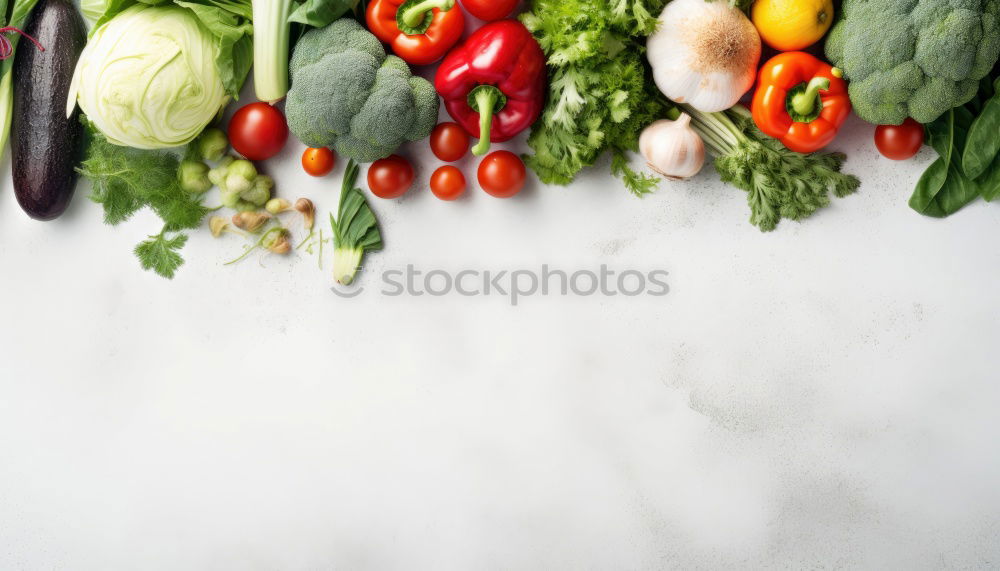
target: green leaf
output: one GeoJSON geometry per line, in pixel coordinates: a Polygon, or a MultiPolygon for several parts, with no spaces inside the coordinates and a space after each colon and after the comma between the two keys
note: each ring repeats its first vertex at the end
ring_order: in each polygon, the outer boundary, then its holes
{"type": "Polygon", "coordinates": [[[980,187],[980,194],[986,201],[991,202],[995,201],[1000,198],[1000,155],[997,155],[992,164],[987,170],[985,175],[976,180],[980,187]]]}
{"type": "Polygon", "coordinates": [[[181,233],[170,239],[166,238],[164,229],[164,232],[140,243],[134,251],[144,269],[153,271],[159,275],[168,279],[173,279],[177,270],[185,262],[178,252],[186,244],[188,237],[181,233]]]}
{"type": "Polygon", "coordinates": [[[938,152],[939,158],[924,172],[915,189],[910,199],[909,204],[912,209],[922,214],[931,211],[934,199],[944,186],[949,174],[951,159],[954,152],[955,132],[955,115],[953,109],[926,127],[928,140],[928,144],[938,152]]]}
{"type": "Polygon", "coordinates": [[[975,179],[982,175],[993,162],[1000,151],[1000,96],[994,96],[988,100],[979,115],[973,122],[969,131],[967,141],[964,147],[962,158],[962,168],[966,176],[971,179],[975,179]]]}
{"type": "Polygon", "coordinates": [[[354,9],[359,0],[305,0],[296,7],[289,17],[289,23],[299,23],[318,28],[326,26],[354,9]]]}

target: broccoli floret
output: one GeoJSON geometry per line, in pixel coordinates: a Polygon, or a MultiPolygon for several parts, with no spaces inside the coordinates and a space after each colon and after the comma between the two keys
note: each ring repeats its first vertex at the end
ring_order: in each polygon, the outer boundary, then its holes
{"type": "Polygon", "coordinates": [[[980,80],[989,74],[1000,55],[1000,0],[844,0],[841,18],[829,35],[825,53],[835,65],[843,70],[849,82],[849,92],[857,114],[867,121],[877,124],[901,124],[908,116],[923,124],[931,122],[950,109],[964,104],[974,97],[980,80]]]}
{"type": "Polygon", "coordinates": [[[312,30],[304,35],[297,45],[290,64],[292,86],[288,94],[285,110],[290,130],[309,147],[332,147],[342,156],[361,162],[370,162],[390,155],[404,142],[427,138],[435,125],[438,115],[439,101],[433,86],[425,79],[413,76],[407,64],[396,56],[387,56],[379,41],[352,19],[342,19],[324,28],[312,30]]]}

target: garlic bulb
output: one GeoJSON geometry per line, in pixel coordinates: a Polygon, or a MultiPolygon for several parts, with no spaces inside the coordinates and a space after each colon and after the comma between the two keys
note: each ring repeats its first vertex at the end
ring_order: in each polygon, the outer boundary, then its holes
{"type": "Polygon", "coordinates": [[[647,57],[652,67],[656,84],[667,97],[678,103],[687,103],[696,109],[706,112],[717,112],[733,107],[753,85],[761,52],[761,40],[752,22],[738,9],[725,2],[707,2],[703,0],[672,0],[659,17],[659,28],[647,41],[647,57]]]}
{"type": "Polygon", "coordinates": [[[644,130],[639,139],[639,150],[653,170],[669,179],[680,180],[692,177],[702,169],[705,161],[705,148],[702,138],[691,128],[691,117],[683,112],[676,121],[660,120],[653,123],[644,130]]]}

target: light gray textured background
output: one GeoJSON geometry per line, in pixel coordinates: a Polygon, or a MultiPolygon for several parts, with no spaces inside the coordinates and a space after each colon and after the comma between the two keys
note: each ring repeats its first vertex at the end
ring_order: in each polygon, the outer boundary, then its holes
{"type": "MultiPolygon", "coordinates": [[[[398,202],[375,201],[387,243],[360,282],[375,287],[382,268],[513,269],[546,263],[563,269],[666,268],[672,292],[666,298],[533,298],[512,309],[503,298],[336,298],[313,256],[255,259],[231,268],[220,264],[241,250],[238,238],[215,241],[203,231],[184,249],[188,262],[172,283],[140,271],[129,249],[158,226],[145,214],[115,230],[100,225],[100,210],[80,193],[64,219],[46,224],[29,221],[13,202],[7,163],[0,198],[0,396],[0,569],[593,569],[714,568],[986,568],[998,566],[998,461],[1000,210],[980,203],[944,222],[921,218],[905,206],[910,190],[932,155],[896,165],[876,156],[869,127],[853,121],[836,146],[850,151],[848,170],[863,176],[863,190],[803,224],[786,223],[767,236],[748,226],[744,196],[707,172],[690,183],[671,183],[643,201],[632,198],[599,168],[570,188],[532,188],[517,200],[499,201],[477,192],[458,204],[441,203],[422,186],[398,202]]],[[[284,196],[311,195],[324,213],[335,204],[339,176],[317,181],[300,174],[297,145],[269,165],[284,196]]],[[[413,148],[424,181],[435,164],[423,148],[413,148]]]]}

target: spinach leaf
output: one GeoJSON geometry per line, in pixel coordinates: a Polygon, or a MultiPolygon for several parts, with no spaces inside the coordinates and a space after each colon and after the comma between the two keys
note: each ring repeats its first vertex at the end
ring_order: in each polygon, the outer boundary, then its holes
{"type": "Polygon", "coordinates": [[[980,177],[993,162],[1000,151],[1000,96],[993,96],[986,103],[981,112],[971,125],[962,156],[962,167],[965,175],[972,179],[980,177]]]}
{"type": "Polygon", "coordinates": [[[1000,154],[998,154],[991,165],[987,170],[986,174],[977,180],[980,187],[980,192],[983,198],[987,201],[992,202],[1000,198],[1000,154]]]}
{"type": "Polygon", "coordinates": [[[925,172],[921,178],[909,202],[910,207],[921,214],[927,214],[936,196],[943,188],[948,177],[952,154],[953,154],[955,132],[954,109],[926,126],[928,144],[938,152],[939,158],[925,172]]]}

